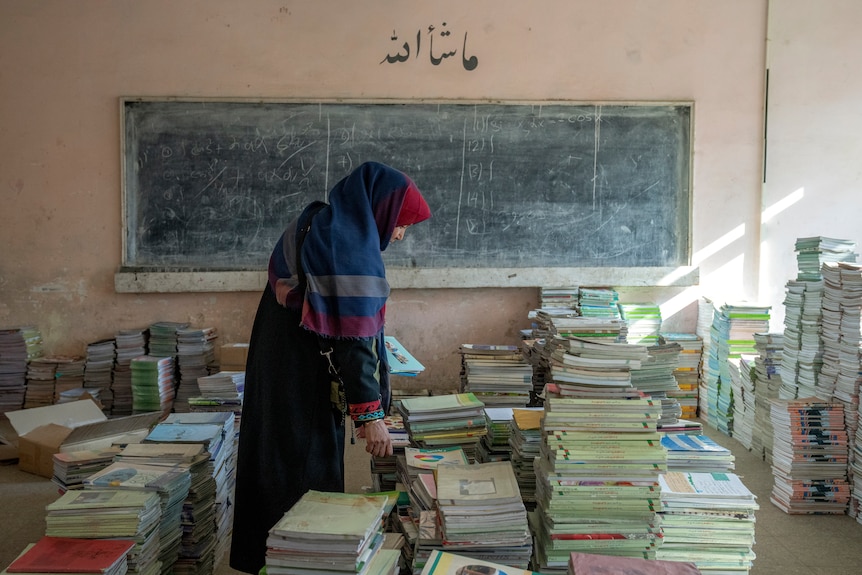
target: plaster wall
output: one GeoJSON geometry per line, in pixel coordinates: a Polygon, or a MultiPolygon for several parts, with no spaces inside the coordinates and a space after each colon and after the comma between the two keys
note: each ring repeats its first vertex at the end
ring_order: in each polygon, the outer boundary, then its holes
{"type": "MultiPolygon", "coordinates": [[[[121,262],[121,201],[119,101],[123,96],[269,98],[462,99],[616,101],[694,101],[694,188],[692,222],[692,263],[700,268],[700,285],[687,288],[635,288],[620,291],[626,301],[659,301],[668,329],[694,331],[697,298],[705,293],[717,300],[756,297],[759,287],[760,207],[767,0],[695,2],[688,0],[474,0],[337,2],[196,0],[183,1],[109,2],[101,0],[3,0],[0,9],[0,326],[38,325],[49,354],[84,354],[86,343],[158,321],[190,321],[193,325],[217,327],[221,343],[247,341],[259,293],[116,293],[113,280],[121,262]],[[396,65],[384,62],[395,34],[405,38],[427,33],[430,26],[449,29],[454,48],[476,55],[479,65],[469,72],[457,58],[439,63],[420,57],[396,65]]],[[[459,343],[517,343],[529,311],[538,305],[539,288],[395,290],[388,306],[388,329],[429,368],[409,385],[445,388],[457,386],[459,343]]]]}

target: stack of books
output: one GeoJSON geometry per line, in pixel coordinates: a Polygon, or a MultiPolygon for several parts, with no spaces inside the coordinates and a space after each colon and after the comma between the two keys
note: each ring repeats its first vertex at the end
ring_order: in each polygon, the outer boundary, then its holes
{"type": "Polygon", "coordinates": [[[170,357],[175,358],[177,353],[177,330],[188,328],[190,324],[186,322],[159,321],[152,324],[149,327],[148,354],[158,357],[170,357]]]}
{"type": "Polygon", "coordinates": [[[752,450],[770,464],[772,463],[773,432],[770,414],[771,410],[771,400],[779,398],[782,381],[779,371],[783,360],[782,355],[784,347],[784,335],[777,333],[754,333],[755,344],[758,354],[754,360],[754,374],[753,378],[755,398],[754,415],[754,425],[752,441],[752,450]]]}
{"type": "Polygon", "coordinates": [[[408,432],[411,444],[421,447],[434,447],[457,446],[461,447],[471,462],[475,461],[478,441],[487,433],[484,412],[485,405],[473,393],[463,393],[438,395],[425,397],[407,398],[401,400],[398,408],[408,432]]]}
{"type": "Polygon", "coordinates": [[[160,496],[155,491],[142,489],[103,489],[88,488],[81,490],[70,490],[46,506],[46,536],[97,539],[115,539],[128,541],[134,544],[128,553],[128,572],[138,575],[150,575],[161,572],[161,563],[159,559],[161,510],[160,496]]]}
{"type": "Polygon", "coordinates": [[[245,371],[220,371],[213,374],[199,377],[197,381],[200,392],[200,397],[207,398],[217,398],[229,400],[241,400],[244,392],[245,375],[245,371]]]}
{"type": "Polygon", "coordinates": [[[134,413],[141,413],[157,411],[166,416],[171,412],[175,395],[174,357],[158,357],[150,355],[143,355],[132,359],[130,363],[131,374],[132,406],[134,413]]]}
{"type": "MultiPolygon", "coordinates": [[[[587,317],[579,316],[575,317],[553,316],[550,319],[550,336],[558,336],[564,338],[581,338],[593,341],[600,341],[621,343],[626,341],[627,335],[627,327],[625,322],[620,319],[599,317],[587,317]]],[[[543,315],[540,310],[539,316],[543,315]]]]}
{"type": "Polygon", "coordinates": [[[542,425],[544,439],[536,463],[536,519],[534,527],[536,542],[536,568],[543,573],[566,569],[570,552],[593,552],[611,555],[654,558],[656,548],[661,544],[661,531],[656,515],[658,508],[658,475],[667,471],[667,456],[656,429],[661,407],[653,400],[644,395],[634,399],[548,398],[542,425]]]}
{"type": "Polygon", "coordinates": [[[140,464],[114,461],[112,464],[84,479],[84,489],[81,493],[86,494],[89,489],[102,490],[112,489],[123,490],[137,490],[157,493],[160,498],[159,548],[158,559],[162,564],[163,571],[171,570],[179,555],[182,532],[181,516],[184,502],[188,495],[191,479],[188,471],[173,467],[140,464]]]}
{"type": "Polygon", "coordinates": [[[755,538],[755,512],[760,508],[754,495],[742,482],[738,476],[732,473],[672,472],[659,476],[661,487],[661,521],[664,538],[663,543],[656,553],[656,559],[668,561],[691,562],[704,573],[748,573],[756,556],[752,549],[755,538]]]}
{"type": "Polygon", "coordinates": [[[781,383],[779,390],[779,399],[791,399],[814,396],[822,364],[823,346],[820,336],[822,325],[822,303],[824,291],[824,283],[821,276],[816,280],[791,280],[786,283],[784,303],[785,312],[782,357],[780,369],[781,383]]]}
{"type": "Polygon", "coordinates": [[[58,363],[62,360],[63,356],[44,355],[30,360],[27,366],[26,389],[24,404],[25,409],[48,406],[54,404],[56,395],[56,389],[55,376],[58,363]]]}
{"type": "Polygon", "coordinates": [[[840,403],[821,401],[815,398],[792,400],[773,400],[771,414],[774,431],[773,470],[774,484],[770,500],[787,514],[843,514],[847,509],[850,498],[850,484],[847,480],[848,462],[848,435],[844,425],[844,408],[840,403]]]}
{"type": "Polygon", "coordinates": [[[532,321],[532,326],[531,333],[532,339],[540,340],[555,335],[557,330],[554,324],[563,320],[580,317],[578,313],[575,309],[568,307],[544,307],[540,309],[533,310],[529,313],[529,317],[532,321]]]}
{"type": "Polygon", "coordinates": [[[542,287],[540,293],[540,308],[556,308],[573,309],[577,306],[579,289],[576,285],[569,287],[542,287]]]}
{"type": "Polygon", "coordinates": [[[619,307],[622,319],[626,321],[627,327],[627,341],[634,344],[653,345],[659,343],[659,334],[662,323],[661,310],[659,305],[655,303],[620,303],[619,307]]]}
{"type": "MultiPolygon", "coordinates": [[[[579,396],[597,395],[605,396],[609,394],[634,397],[641,395],[632,385],[632,370],[640,369],[642,362],[649,359],[647,347],[639,345],[606,341],[594,341],[588,338],[574,337],[555,337],[547,341],[545,350],[550,368],[550,376],[554,391],[562,395],[579,396]]],[[[546,394],[550,384],[546,384],[546,394]]]]}
{"type": "Polygon", "coordinates": [[[327,493],[309,490],[271,527],[267,540],[266,569],[267,575],[314,575],[343,573],[347,575],[396,575],[400,551],[382,548],[384,540],[383,523],[390,502],[387,497],[344,493],[327,493]]]}
{"type": "Polygon", "coordinates": [[[133,413],[133,400],[131,362],[136,357],[146,355],[148,330],[136,329],[119,330],[115,335],[116,347],[116,355],[112,381],[112,392],[113,400],[112,415],[116,416],[129,415],[133,413]]]}
{"type": "MultiPolygon", "coordinates": [[[[55,388],[54,403],[59,403],[68,392],[84,392],[84,374],[86,359],[82,356],[75,356],[54,356],[56,361],[55,384],[55,388]]],[[[98,400],[98,390],[94,389],[90,389],[90,395],[98,400]]],[[[76,396],[73,400],[78,399],[76,396]]]]}
{"type": "Polygon", "coordinates": [[[795,247],[798,269],[798,279],[804,281],[816,281],[820,279],[821,267],[824,262],[855,262],[858,254],[855,253],[856,245],[852,240],[833,238],[820,236],[796,238],[795,247]]]}
{"type": "Polygon", "coordinates": [[[619,319],[621,316],[619,308],[619,295],[614,289],[601,287],[589,288],[581,287],[579,289],[577,310],[581,316],[593,318],[612,318],[619,319]]]}
{"type": "Polygon", "coordinates": [[[125,575],[128,571],[128,555],[136,543],[127,540],[75,538],[44,536],[34,544],[29,545],[6,569],[3,573],[40,573],[44,574],[57,573],[81,573],[105,575],[125,575]]]}
{"type": "Polygon", "coordinates": [[[543,438],[541,424],[544,414],[544,410],[534,410],[518,409],[513,411],[512,431],[510,436],[511,456],[511,462],[526,509],[531,512],[536,506],[536,483],[535,460],[539,455],[543,438]]]}
{"type": "Polygon", "coordinates": [[[103,406],[103,411],[108,415],[112,412],[113,401],[112,382],[116,350],[116,343],[114,337],[87,343],[86,357],[83,387],[89,390],[98,390],[99,401],[103,406]]]}
{"type": "Polygon", "coordinates": [[[523,355],[520,347],[513,345],[490,345],[465,343],[460,346],[459,351],[461,358],[461,391],[472,393],[487,406],[506,407],[525,407],[530,401],[533,388],[533,368],[523,355]]]}
{"type": "Polygon", "coordinates": [[[494,561],[526,569],[532,554],[532,540],[527,520],[527,515],[512,467],[509,462],[491,462],[468,465],[450,465],[438,466],[436,473],[437,502],[444,550],[487,561],[494,561]]]}
{"type": "Polygon", "coordinates": [[[182,504],[182,535],[179,557],[173,566],[175,573],[210,573],[214,566],[214,523],[212,519],[214,512],[214,495],[215,489],[211,475],[211,466],[208,455],[202,444],[137,443],[127,445],[116,458],[116,462],[123,463],[162,466],[167,466],[188,471],[191,478],[187,497],[182,504]]]}
{"type": "Polygon", "coordinates": [[[66,452],[60,452],[53,454],[53,470],[52,481],[59,486],[61,492],[82,487],[85,478],[106,467],[114,461],[114,457],[122,450],[118,447],[110,447],[100,450],[78,450],[66,452]]]}
{"type": "Polygon", "coordinates": [[[239,429],[241,422],[242,406],[244,391],[245,371],[220,371],[213,374],[199,377],[196,382],[201,394],[197,397],[189,397],[188,402],[190,412],[229,412],[234,414],[234,428],[239,429]]]}
{"type": "Polygon", "coordinates": [[[179,328],[176,333],[177,349],[176,354],[177,368],[177,393],[174,402],[174,412],[190,412],[189,398],[198,397],[202,394],[197,379],[219,372],[219,367],[215,357],[214,342],[218,336],[217,330],[211,326],[203,328],[179,328]]]}
{"type": "Polygon", "coordinates": [[[698,397],[700,381],[700,370],[702,358],[703,344],[702,338],[694,333],[672,332],[665,332],[660,334],[660,341],[664,343],[676,343],[681,347],[676,368],[674,369],[673,374],[677,384],[678,390],[671,390],[667,392],[668,397],[676,398],[681,408],[682,418],[693,419],[697,417],[698,405],[698,397]]]}
{"type": "Polygon", "coordinates": [[[725,473],[733,471],[735,467],[735,458],[730,450],[720,445],[705,435],[683,434],[665,434],[661,439],[661,445],[667,450],[667,463],[668,471],[725,473]]]}
{"type": "Polygon", "coordinates": [[[509,441],[512,430],[514,408],[502,407],[485,407],[485,416],[487,433],[478,443],[476,462],[483,463],[494,461],[511,461],[511,448],[509,441]]]}
{"type": "Polygon", "coordinates": [[[744,354],[740,357],[727,359],[732,399],[732,407],[733,435],[747,450],[751,450],[752,444],[755,414],[755,401],[752,374],[754,367],[754,355],[744,354]]]}
{"type": "MultiPolygon", "coordinates": [[[[21,410],[25,404],[25,396],[27,388],[28,354],[26,339],[27,328],[8,328],[0,330],[0,413],[21,410]]],[[[41,355],[41,347],[38,354],[41,355]]]]}
{"type": "Polygon", "coordinates": [[[700,377],[698,391],[698,414],[702,420],[707,421],[714,416],[709,413],[710,398],[709,393],[709,382],[714,382],[709,363],[712,355],[712,327],[715,311],[714,302],[707,298],[701,297],[698,301],[698,312],[695,333],[703,340],[703,346],[701,354],[701,360],[700,377]]]}
{"type": "Polygon", "coordinates": [[[707,373],[708,415],[707,422],[720,431],[728,435],[733,435],[733,399],[729,359],[738,358],[744,354],[756,354],[754,333],[769,331],[769,313],[770,307],[747,302],[725,303],[715,311],[711,332],[711,342],[708,361],[709,369],[707,373]]]}
{"type": "Polygon", "coordinates": [[[632,370],[631,377],[632,385],[640,391],[660,402],[662,410],[658,425],[659,431],[665,426],[675,424],[682,415],[682,410],[679,402],[673,394],[679,391],[679,387],[673,374],[678,364],[681,346],[674,342],[651,345],[647,347],[648,359],[641,361],[640,368],[632,370]]]}
{"type": "MultiPolygon", "coordinates": [[[[159,443],[202,444],[210,463],[208,470],[216,491],[212,496],[208,490],[190,491],[190,499],[184,503],[184,528],[187,533],[192,524],[203,523],[204,531],[209,532],[211,522],[215,532],[212,538],[215,542],[214,567],[218,566],[226,551],[233,520],[232,496],[235,484],[234,472],[238,434],[231,413],[201,413],[171,414],[152,429],[145,442],[159,443]],[[214,497],[214,516],[195,512],[199,506],[208,504],[210,497],[214,497]]],[[[191,545],[183,547],[183,558],[186,563],[189,556],[196,557],[202,546],[188,538],[183,542],[191,545]]]]}

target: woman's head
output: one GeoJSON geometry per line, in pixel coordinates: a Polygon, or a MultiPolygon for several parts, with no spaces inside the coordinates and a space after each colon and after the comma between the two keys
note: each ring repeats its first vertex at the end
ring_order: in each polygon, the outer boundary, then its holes
{"type": "Polygon", "coordinates": [[[365,162],[336,184],[330,193],[328,200],[335,216],[341,226],[350,225],[367,227],[369,222],[364,219],[364,213],[373,218],[379,239],[379,249],[383,251],[394,237],[396,227],[405,227],[423,221],[431,216],[430,209],[413,181],[402,172],[384,164],[376,162],[365,162]]]}
{"type": "Polygon", "coordinates": [[[341,337],[367,337],[377,333],[382,329],[385,304],[389,294],[382,254],[391,241],[402,238],[404,227],[429,219],[431,214],[427,204],[413,181],[400,171],[378,162],[365,162],[332,187],[328,200],[329,206],[317,214],[303,244],[302,259],[307,281],[302,325],[322,335],[341,337]]]}

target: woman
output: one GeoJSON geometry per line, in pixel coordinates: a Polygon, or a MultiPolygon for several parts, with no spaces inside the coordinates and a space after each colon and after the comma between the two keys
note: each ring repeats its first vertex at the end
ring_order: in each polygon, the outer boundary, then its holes
{"type": "Polygon", "coordinates": [[[389,408],[388,366],[383,343],[385,304],[389,294],[382,254],[390,242],[402,239],[408,226],[430,218],[430,210],[414,183],[405,174],[381,163],[365,162],[332,188],[328,203],[314,202],[291,222],[276,245],[269,262],[269,280],[258,306],[250,342],[238,454],[230,567],[256,574],[265,563],[267,532],[307,490],[344,491],[344,417],[348,414],[371,455],[392,455],[391,441],[383,419],[389,408]]]}

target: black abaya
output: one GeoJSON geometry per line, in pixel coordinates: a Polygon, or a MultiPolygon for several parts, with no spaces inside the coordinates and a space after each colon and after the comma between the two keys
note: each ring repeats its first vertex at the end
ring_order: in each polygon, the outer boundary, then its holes
{"type": "Polygon", "coordinates": [[[308,489],[339,492],[344,490],[344,428],[342,415],[331,402],[331,387],[326,360],[320,353],[317,335],[300,326],[300,313],[278,304],[268,285],[260,300],[250,340],[237,464],[234,517],[230,562],[231,568],[256,574],[265,563],[267,532],[308,489]]]}

